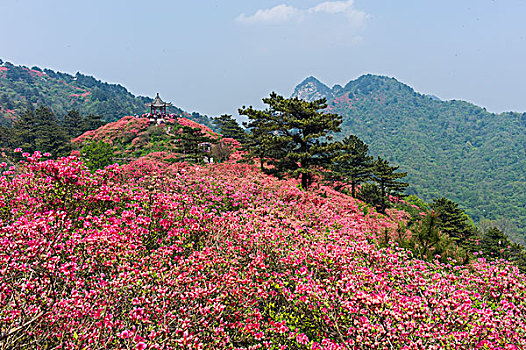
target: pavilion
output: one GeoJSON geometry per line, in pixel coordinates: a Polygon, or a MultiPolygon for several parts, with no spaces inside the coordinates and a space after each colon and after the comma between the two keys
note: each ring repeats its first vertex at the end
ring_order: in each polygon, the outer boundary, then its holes
{"type": "Polygon", "coordinates": [[[162,122],[164,122],[165,117],[168,115],[166,111],[166,108],[172,106],[172,104],[168,102],[164,102],[160,97],[158,92],[154,100],[149,104],[150,110],[149,118],[151,122],[155,122],[158,124],[162,122]]]}

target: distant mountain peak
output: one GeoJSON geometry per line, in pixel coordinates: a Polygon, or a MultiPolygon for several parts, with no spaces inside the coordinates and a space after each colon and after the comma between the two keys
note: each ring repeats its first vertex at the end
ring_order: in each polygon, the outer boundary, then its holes
{"type": "Polygon", "coordinates": [[[380,91],[386,91],[390,89],[396,89],[412,95],[416,93],[413,88],[403,83],[392,77],[382,75],[368,74],[364,74],[356,79],[349,81],[341,91],[342,92],[350,92],[357,93],[355,92],[366,94],[375,92],[380,91]]]}
{"type": "Polygon", "coordinates": [[[321,82],[316,78],[312,76],[309,76],[299,84],[296,87],[291,97],[300,99],[311,102],[312,101],[323,98],[327,98],[328,99],[334,96],[334,94],[331,88],[321,82]]]}
{"type": "Polygon", "coordinates": [[[526,242],[526,223],[520,219],[526,217],[526,209],[516,203],[526,203],[524,191],[519,190],[526,165],[522,150],[526,149],[526,114],[518,113],[489,114],[485,109],[464,101],[454,100],[443,101],[438,97],[417,92],[410,86],[392,77],[365,73],[342,86],[335,84],[332,89],[310,76],[296,87],[293,96],[308,100],[327,96],[327,111],[342,116],[342,132],[334,136],[337,140],[352,134],[364,140],[369,146],[372,155],[384,156],[389,154],[389,161],[399,165],[403,171],[408,171],[407,181],[412,184],[408,189],[408,194],[414,194],[426,201],[441,195],[450,198],[466,208],[466,212],[476,222],[485,219],[496,220],[500,217],[507,217],[517,228],[506,232],[518,242],[526,242]],[[500,174],[489,179],[489,174],[500,174]]]}
{"type": "Polygon", "coordinates": [[[397,89],[412,95],[416,93],[411,87],[391,77],[381,75],[369,74],[365,74],[355,79],[350,81],[343,87],[337,83],[332,89],[313,76],[309,76],[296,86],[294,92],[291,96],[302,99],[302,100],[311,101],[322,98],[326,98],[328,100],[349,92],[367,94],[377,91],[384,91],[387,89],[397,89]]]}

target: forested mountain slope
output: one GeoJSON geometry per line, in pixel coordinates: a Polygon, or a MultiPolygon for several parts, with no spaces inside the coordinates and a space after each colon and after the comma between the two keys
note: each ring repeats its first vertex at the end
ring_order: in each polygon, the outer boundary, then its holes
{"type": "MultiPolygon", "coordinates": [[[[146,105],[153,99],[142,96],[134,96],[124,87],[118,84],[111,84],[98,80],[94,77],[78,73],[74,76],[66,73],[56,72],[52,70],[35,67],[16,66],[11,63],[0,60],[0,124],[9,124],[28,109],[43,105],[51,108],[59,119],[72,109],[78,110],[82,115],[92,114],[102,116],[104,120],[109,122],[118,120],[124,115],[142,114],[149,111],[146,105]]],[[[195,112],[190,114],[175,106],[168,108],[168,112],[183,116],[205,125],[212,127],[212,123],[210,119],[195,112]]]]}
{"type": "Polygon", "coordinates": [[[313,77],[308,78],[296,87],[293,96],[308,99],[327,97],[329,111],[343,115],[342,135],[355,134],[369,144],[371,152],[386,158],[390,161],[401,165],[401,170],[408,172],[409,192],[427,200],[441,196],[445,196],[462,205],[466,211],[476,222],[486,219],[506,221],[509,217],[507,233],[514,238],[524,242],[526,229],[526,113],[491,113],[473,104],[457,100],[445,101],[415,92],[412,88],[389,77],[370,75],[364,75],[342,87],[338,85],[331,89],[313,77]]]}

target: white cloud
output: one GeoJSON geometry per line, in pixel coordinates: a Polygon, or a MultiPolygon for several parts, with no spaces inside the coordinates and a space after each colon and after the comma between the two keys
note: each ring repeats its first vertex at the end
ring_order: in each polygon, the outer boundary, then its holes
{"type": "Polygon", "coordinates": [[[363,11],[357,10],[353,8],[354,0],[349,0],[345,1],[330,1],[324,2],[307,9],[301,9],[291,6],[283,4],[267,9],[259,9],[252,15],[241,14],[235,20],[244,23],[284,23],[294,21],[300,21],[306,18],[315,16],[318,14],[341,15],[345,15],[348,21],[357,26],[361,26],[365,19],[370,16],[363,11]]]}
{"type": "Polygon", "coordinates": [[[307,10],[311,13],[322,12],[333,14],[340,13],[352,10],[352,6],[355,0],[350,0],[348,1],[334,1],[324,2],[317,5],[307,10]]]}
{"type": "Polygon", "coordinates": [[[298,19],[301,15],[301,11],[294,7],[282,4],[269,9],[262,9],[258,10],[255,14],[248,16],[244,14],[239,15],[236,19],[240,22],[249,23],[280,23],[287,22],[294,19],[298,19]]]}

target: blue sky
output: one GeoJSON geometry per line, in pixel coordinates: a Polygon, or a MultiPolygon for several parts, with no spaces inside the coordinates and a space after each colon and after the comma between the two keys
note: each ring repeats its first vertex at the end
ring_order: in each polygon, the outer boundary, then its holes
{"type": "Polygon", "coordinates": [[[108,0],[73,1],[1,0],[0,5],[0,58],[16,64],[49,68],[74,74],[79,71],[104,81],[120,83],[136,94],[153,96],[159,91],[162,98],[188,111],[197,111],[214,117],[224,113],[237,115],[237,109],[243,105],[261,106],[261,99],[273,91],[289,96],[296,85],[308,76],[313,75],[330,86],[345,83],[365,73],[381,74],[394,77],[423,93],[433,94],[443,99],[463,99],[485,107],[491,111],[526,111],[526,0],[455,0],[432,1],[388,0],[322,1],[318,0],[182,1],[159,0],[155,2],[108,0]]]}

